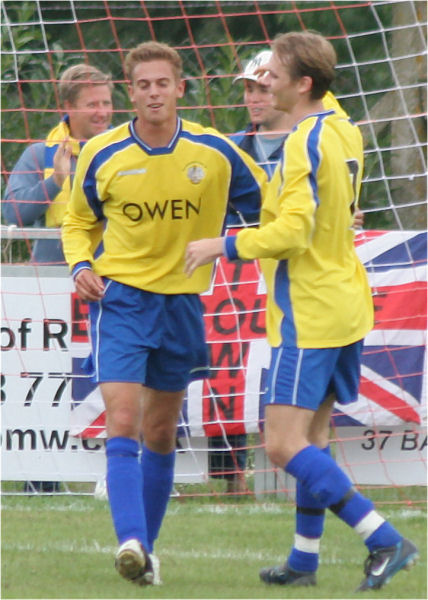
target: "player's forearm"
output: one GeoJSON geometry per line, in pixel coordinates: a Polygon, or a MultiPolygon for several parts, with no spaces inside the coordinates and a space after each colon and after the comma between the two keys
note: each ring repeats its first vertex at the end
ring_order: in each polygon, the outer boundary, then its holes
{"type": "Polygon", "coordinates": [[[272,258],[278,260],[287,259],[306,250],[310,242],[313,229],[313,217],[309,212],[297,214],[284,214],[273,221],[257,229],[246,229],[239,232],[236,236],[226,239],[225,248],[226,255],[230,260],[239,259],[248,260],[260,258],[272,258]]]}
{"type": "Polygon", "coordinates": [[[72,221],[68,215],[66,215],[62,229],[62,241],[64,256],[71,270],[74,270],[75,266],[82,263],[86,263],[90,266],[92,266],[94,260],[93,253],[93,247],[92,243],[91,230],[82,227],[81,224],[77,224],[72,221]]]}

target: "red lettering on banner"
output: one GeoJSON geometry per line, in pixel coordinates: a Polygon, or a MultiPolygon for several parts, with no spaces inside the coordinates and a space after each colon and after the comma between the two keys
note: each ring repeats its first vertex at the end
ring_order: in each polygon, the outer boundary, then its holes
{"type": "Polygon", "coordinates": [[[85,301],[81,300],[76,292],[72,292],[72,329],[71,334],[72,342],[79,342],[81,343],[88,342],[88,333],[89,309],[88,305],[85,301]]]}
{"type": "Polygon", "coordinates": [[[213,288],[213,294],[201,296],[204,306],[206,330],[210,353],[212,370],[210,379],[203,383],[203,418],[205,434],[209,436],[222,435],[225,430],[227,434],[238,434],[245,433],[244,414],[244,404],[246,368],[251,340],[265,337],[265,294],[257,295],[260,279],[260,270],[257,262],[230,262],[222,258],[217,266],[213,288]]]}

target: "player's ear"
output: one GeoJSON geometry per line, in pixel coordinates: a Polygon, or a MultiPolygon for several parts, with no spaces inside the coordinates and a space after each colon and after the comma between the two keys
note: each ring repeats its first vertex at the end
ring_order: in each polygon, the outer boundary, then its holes
{"type": "Polygon", "coordinates": [[[131,83],[128,83],[127,86],[128,95],[132,104],[134,104],[134,93],[133,87],[131,83]]]}
{"type": "Polygon", "coordinates": [[[179,98],[183,98],[185,91],[185,80],[183,79],[181,79],[178,84],[177,87],[177,97],[179,98]]]}
{"type": "Polygon", "coordinates": [[[299,81],[299,87],[301,92],[304,93],[310,92],[312,88],[313,82],[312,77],[308,76],[302,76],[299,81]]]}

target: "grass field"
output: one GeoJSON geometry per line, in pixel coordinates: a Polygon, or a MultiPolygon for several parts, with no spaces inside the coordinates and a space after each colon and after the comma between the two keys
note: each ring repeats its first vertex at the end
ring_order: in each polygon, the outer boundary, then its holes
{"type": "MultiPolygon", "coordinates": [[[[88,497],[59,496],[55,497],[10,497],[2,500],[2,598],[88,598],[261,598],[370,598],[371,594],[353,592],[363,578],[362,566],[367,553],[362,541],[333,515],[328,514],[323,541],[317,587],[288,589],[266,585],[259,581],[258,572],[261,567],[280,563],[284,560],[292,540],[294,512],[292,504],[277,502],[262,504],[252,501],[230,502],[172,499],[156,549],[161,562],[162,587],[139,588],[120,578],[113,567],[116,545],[107,502],[88,497]]],[[[377,600],[385,598],[427,598],[426,511],[423,503],[419,508],[407,508],[403,505],[385,505],[381,507],[382,514],[391,520],[402,533],[413,540],[420,548],[420,561],[410,572],[402,571],[386,586],[374,595],[377,600]]]]}

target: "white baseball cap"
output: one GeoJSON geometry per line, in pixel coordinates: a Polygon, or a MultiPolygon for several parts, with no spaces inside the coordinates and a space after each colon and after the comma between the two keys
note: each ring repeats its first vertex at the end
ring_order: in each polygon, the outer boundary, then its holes
{"type": "Polygon", "coordinates": [[[268,63],[272,56],[272,50],[265,50],[259,52],[256,56],[247,63],[245,69],[243,73],[234,78],[233,83],[239,80],[246,79],[254,81],[258,81],[258,75],[253,74],[258,68],[263,66],[268,63]]]}

